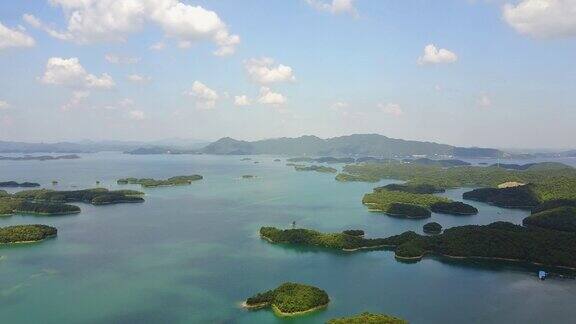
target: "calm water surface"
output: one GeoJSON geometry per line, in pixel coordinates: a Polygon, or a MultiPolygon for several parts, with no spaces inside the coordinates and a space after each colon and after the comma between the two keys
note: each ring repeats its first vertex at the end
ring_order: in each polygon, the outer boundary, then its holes
{"type": "MultiPolygon", "coordinates": [[[[66,161],[0,161],[0,180],[36,181],[49,188],[52,180],[59,180],[58,189],[94,187],[97,180],[105,187],[116,189],[115,179],[126,176],[159,178],[196,173],[204,175],[206,180],[183,187],[146,189],[146,203],[96,207],[82,204],[80,215],[54,217],[18,216],[0,218],[0,226],[28,223],[41,223],[56,226],[59,231],[58,237],[38,244],[0,247],[0,315],[3,323],[321,323],[329,318],[367,311],[389,313],[417,323],[569,323],[576,319],[576,281],[555,279],[539,282],[533,268],[507,264],[452,261],[428,257],[415,265],[397,262],[389,250],[351,254],[273,246],[258,238],[258,229],[265,225],[287,227],[295,220],[299,226],[326,231],[338,231],[355,228],[365,229],[368,236],[387,236],[410,230],[420,232],[425,222],[436,221],[447,227],[468,224],[487,224],[500,219],[520,223],[528,212],[504,209],[472,202],[481,211],[478,215],[466,217],[436,215],[426,220],[402,220],[368,212],[361,202],[362,195],[372,190],[375,184],[335,182],[332,175],[296,172],[270,157],[253,157],[259,164],[236,157],[196,156],[130,156],[117,153],[83,154],[82,159],[66,161]],[[272,288],[285,281],[295,281],[320,286],[330,294],[332,302],[326,310],[302,318],[278,319],[269,311],[248,312],[238,307],[239,302],[256,292],[272,288]],[[239,180],[243,174],[257,175],[257,180],[239,180]]],[[[459,199],[464,189],[446,192],[447,197],[459,199]]]]}

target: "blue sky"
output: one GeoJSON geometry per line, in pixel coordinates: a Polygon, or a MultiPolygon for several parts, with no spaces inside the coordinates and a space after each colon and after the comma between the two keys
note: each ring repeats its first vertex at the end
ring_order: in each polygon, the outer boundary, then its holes
{"type": "Polygon", "coordinates": [[[0,1],[0,140],[43,141],[91,139],[148,140],[176,137],[213,140],[224,136],[253,139],[310,134],[327,137],[356,133],[377,133],[398,138],[435,141],[452,144],[515,148],[545,147],[558,148],[575,147],[576,95],[576,4],[574,0],[444,1],[293,0],[201,1],[167,0],[37,0],[33,1],[0,1]]]}

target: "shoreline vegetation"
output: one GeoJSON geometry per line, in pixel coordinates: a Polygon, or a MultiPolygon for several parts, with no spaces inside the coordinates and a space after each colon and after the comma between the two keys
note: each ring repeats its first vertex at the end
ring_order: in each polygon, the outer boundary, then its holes
{"type": "Polygon", "coordinates": [[[408,324],[407,321],[396,317],[385,314],[381,314],[365,312],[360,314],[348,317],[336,318],[330,320],[325,324],[408,324]]]}
{"type": "Polygon", "coordinates": [[[143,196],[143,192],[132,190],[116,190],[112,191],[104,188],[93,188],[95,189],[90,189],[67,191],[59,191],[46,189],[26,190],[18,192],[12,195],[13,198],[18,198],[33,202],[39,202],[59,204],[68,203],[86,203],[94,205],[104,205],[124,203],[139,203],[144,202],[143,196]]]}
{"type": "Polygon", "coordinates": [[[367,249],[389,249],[394,250],[396,259],[418,261],[426,255],[435,255],[453,258],[472,259],[501,260],[529,263],[562,268],[576,269],[576,234],[566,232],[528,227],[524,227],[506,222],[497,222],[487,225],[469,225],[450,228],[440,234],[431,236],[423,236],[411,231],[385,238],[366,238],[339,233],[324,233],[307,229],[289,229],[283,230],[271,227],[261,227],[260,236],[270,243],[323,248],[351,252],[367,249]]]}
{"type": "Polygon", "coordinates": [[[32,243],[39,242],[51,237],[55,237],[57,234],[57,229],[51,226],[35,224],[36,225],[17,225],[4,227],[0,228],[0,244],[15,244],[32,243]]]}
{"type": "MultiPolygon", "coordinates": [[[[379,187],[374,189],[373,193],[365,194],[361,202],[368,207],[370,211],[381,212],[393,217],[397,217],[415,219],[430,218],[432,212],[455,215],[473,215],[478,213],[478,210],[474,207],[461,202],[455,202],[447,198],[427,193],[420,193],[419,189],[412,188],[407,191],[404,186],[401,190],[393,190],[397,187],[384,186],[386,187],[379,187]]],[[[429,192],[437,189],[428,188],[420,192],[429,192]]]]}
{"type": "Polygon", "coordinates": [[[313,171],[323,173],[337,173],[337,169],[330,167],[314,165],[307,166],[303,165],[293,165],[295,170],[298,171],[313,171]]]}
{"type": "Polygon", "coordinates": [[[0,188],[23,188],[40,187],[40,184],[36,183],[28,182],[24,182],[20,183],[15,181],[7,181],[5,182],[0,182],[0,188]]]}
{"type": "Polygon", "coordinates": [[[19,157],[14,157],[0,156],[0,161],[4,160],[5,161],[42,161],[63,160],[80,159],[80,156],[79,156],[75,154],[71,154],[69,155],[52,156],[50,155],[35,156],[27,155],[19,157]]]}
{"type": "Polygon", "coordinates": [[[246,299],[241,305],[245,308],[255,310],[267,308],[271,308],[277,316],[298,316],[319,310],[327,307],[330,301],[328,294],[323,290],[316,287],[297,283],[287,282],[274,289],[259,293],[246,299]]]}
{"type": "Polygon", "coordinates": [[[158,180],[149,178],[125,178],[117,180],[117,184],[121,185],[132,184],[138,184],[145,188],[150,188],[168,186],[172,186],[189,185],[193,183],[191,182],[202,180],[204,176],[198,175],[189,175],[187,176],[177,176],[162,180],[158,180]]]}

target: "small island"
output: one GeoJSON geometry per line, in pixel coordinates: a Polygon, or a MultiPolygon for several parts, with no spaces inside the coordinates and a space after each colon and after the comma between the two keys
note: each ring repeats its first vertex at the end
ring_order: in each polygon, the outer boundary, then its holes
{"type": "Polygon", "coordinates": [[[427,234],[440,234],[442,231],[442,227],[439,223],[435,222],[431,222],[426,224],[423,226],[423,232],[427,234]]]}
{"type": "Polygon", "coordinates": [[[257,176],[251,175],[242,175],[241,178],[244,179],[253,179],[257,178],[257,176]]]}
{"type": "Polygon", "coordinates": [[[93,189],[89,189],[68,191],[60,191],[44,189],[27,190],[18,192],[13,195],[14,198],[19,198],[34,202],[57,203],[61,203],[78,202],[87,203],[95,205],[104,205],[124,203],[140,203],[145,201],[142,197],[144,193],[133,190],[117,190],[113,191],[103,188],[97,188],[93,189]]]}
{"type": "Polygon", "coordinates": [[[463,194],[463,199],[473,200],[482,202],[505,208],[511,208],[530,209],[538,205],[540,202],[539,198],[532,185],[521,185],[523,186],[518,186],[498,188],[481,188],[470,191],[463,194]]]}
{"type": "Polygon", "coordinates": [[[337,318],[329,320],[326,324],[408,324],[408,322],[402,319],[398,318],[388,315],[382,314],[378,314],[365,312],[354,316],[349,317],[337,318]]]}
{"type": "Polygon", "coordinates": [[[41,161],[62,160],[78,159],[81,157],[75,154],[69,154],[71,155],[51,156],[46,155],[40,156],[32,156],[28,155],[20,157],[12,157],[0,156],[0,160],[13,161],[41,161]]]}
{"type": "Polygon", "coordinates": [[[146,188],[160,187],[165,186],[169,186],[190,185],[192,182],[201,180],[204,178],[200,175],[191,175],[187,176],[177,176],[173,177],[163,180],[159,180],[148,178],[125,178],[117,180],[118,185],[133,184],[138,184],[146,188]]]}
{"type": "Polygon", "coordinates": [[[16,226],[11,226],[0,228],[0,244],[28,243],[36,242],[44,240],[48,238],[53,237],[57,235],[57,229],[53,227],[45,225],[14,225],[16,226]]]}
{"type": "Polygon", "coordinates": [[[323,173],[336,173],[337,171],[335,168],[323,166],[314,165],[308,166],[295,165],[294,168],[297,171],[313,171],[323,173]]]}
{"type": "Polygon", "coordinates": [[[21,187],[25,188],[36,187],[40,187],[40,184],[36,183],[28,182],[24,182],[20,183],[15,181],[8,181],[6,182],[0,182],[0,187],[9,188],[16,188],[21,187]]]}
{"type": "Polygon", "coordinates": [[[10,196],[8,197],[0,197],[0,216],[6,216],[16,214],[28,214],[46,216],[51,216],[75,214],[80,213],[81,209],[77,206],[61,203],[57,203],[35,202],[20,198],[15,198],[10,196]]]}
{"type": "Polygon", "coordinates": [[[306,314],[326,307],[330,301],[328,294],[323,290],[316,287],[297,283],[286,282],[275,289],[259,293],[247,299],[243,304],[244,308],[253,309],[271,308],[277,316],[294,316],[306,314]]]}
{"type": "Polygon", "coordinates": [[[435,203],[430,206],[431,211],[435,213],[455,215],[475,215],[479,213],[478,209],[468,204],[461,202],[456,202],[450,201],[452,202],[439,202],[435,203]]]}

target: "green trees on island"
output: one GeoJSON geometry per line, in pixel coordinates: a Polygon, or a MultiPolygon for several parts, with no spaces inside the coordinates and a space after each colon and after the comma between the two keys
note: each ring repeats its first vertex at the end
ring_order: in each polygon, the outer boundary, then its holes
{"type": "Polygon", "coordinates": [[[576,268],[576,234],[567,232],[521,226],[505,222],[497,222],[487,225],[471,225],[455,227],[445,230],[442,234],[431,236],[422,236],[410,231],[397,235],[384,238],[367,239],[340,233],[322,233],[307,229],[282,230],[264,226],[260,231],[261,236],[272,243],[286,244],[353,251],[365,248],[379,249],[394,248],[396,258],[403,259],[417,260],[428,254],[460,258],[472,258],[516,261],[561,267],[576,268]]]}
{"type": "Polygon", "coordinates": [[[320,309],[327,306],[330,301],[328,294],[322,289],[304,284],[287,282],[272,290],[256,294],[245,301],[244,306],[253,309],[258,309],[271,307],[276,314],[282,316],[291,316],[306,313],[320,309]]]}
{"type": "Polygon", "coordinates": [[[452,202],[438,202],[431,205],[430,208],[432,212],[443,214],[458,215],[474,215],[478,213],[478,209],[470,205],[466,204],[462,202],[456,202],[450,201],[452,202]]]}
{"type": "Polygon", "coordinates": [[[408,324],[408,322],[402,319],[398,318],[388,315],[382,314],[378,314],[365,312],[354,316],[331,319],[325,323],[330,324],[408,324]]]}
{"type": "Polygon", "coordinates": [[[21,191],[14,194],[13,197],[40,202],[54,203],[81,202],[96,205],[102,205],[124,203],[137,203],[144,202],[142,196],[144,193],[132,190],[117,190],[113,191],[103,188],[96,188],[94,189],[89,189],[69,191],[58,191],[45,189],[29,190],[21,191]]]}
{"type": "Polygon", "coordinates": [[[523,221],[524,226],[536,227],[555,230],[576,233],[576,207],[570,206],[562,206],[535,213],[525,218],[523,221]]]}
{"type": "Polygon", "coordinates": [[[35,202],[20,198],[8,197],[0,197],[0,215],[24,214],[47,215],[58,215],[75,214],[80,212],[80,208],[77,206],[60,203],[55,203],[35,202]]]}
{"type": "Polygon", "coordinates": [[[308,166],[298,165],[294,165],[294,169],[297,171],[313,171],[323,173],[336,173],[337,169],[330,167],[314,165],[308,166]]]}
{"type": "Polygon", "coordinates": [[[144,187],[150,188],[153,187],[167,186],[188,185],[195,181],[198,181],[204,178],[200,175],[190,175],[186,176],[177,176],[173,177],[163,180],[159,180],[148,178],[140,178],[142,179],[134,178],[125,178],[117,180],[117,183],[121,185],[124,184],[138,184],[144,187]]]}
{"type": "Polygon", "coordinates": [[[43,240],[47,238],[52,237],[57,235],[57,229],[53,227],[45,225],[14,225],[16,226],[11,226],[0,228],[0,244],[17,243],[34,242],[43,240]]]}
{"type": "Polygon", "coordinates": [[[0,182],[0,187],[16,188],[19,187],[27,188],[34,187],[40,187],[40,184],[36,183],[29,182],[25,182],[19,183],[15,181],[9,181],[5,182],[0,182]]]}
{"type": "Polygon", "coordinates": [[[540,201],[538,195],[534,189],[534,185],[526,185],[503,188],[481,188],[470,191],[463,194],[464,199],[474,200],[487,203],[506,208],[520,208],[529,209],[538,205],[540,201]]]}
{"type": "Polygon", "coordinates": [[[423,228],[424,233],[429,234],[437,234],[441,233],[442,229],[442,227],[439,223],[435,222],[431,222],[424,225],[423,228]]]}

